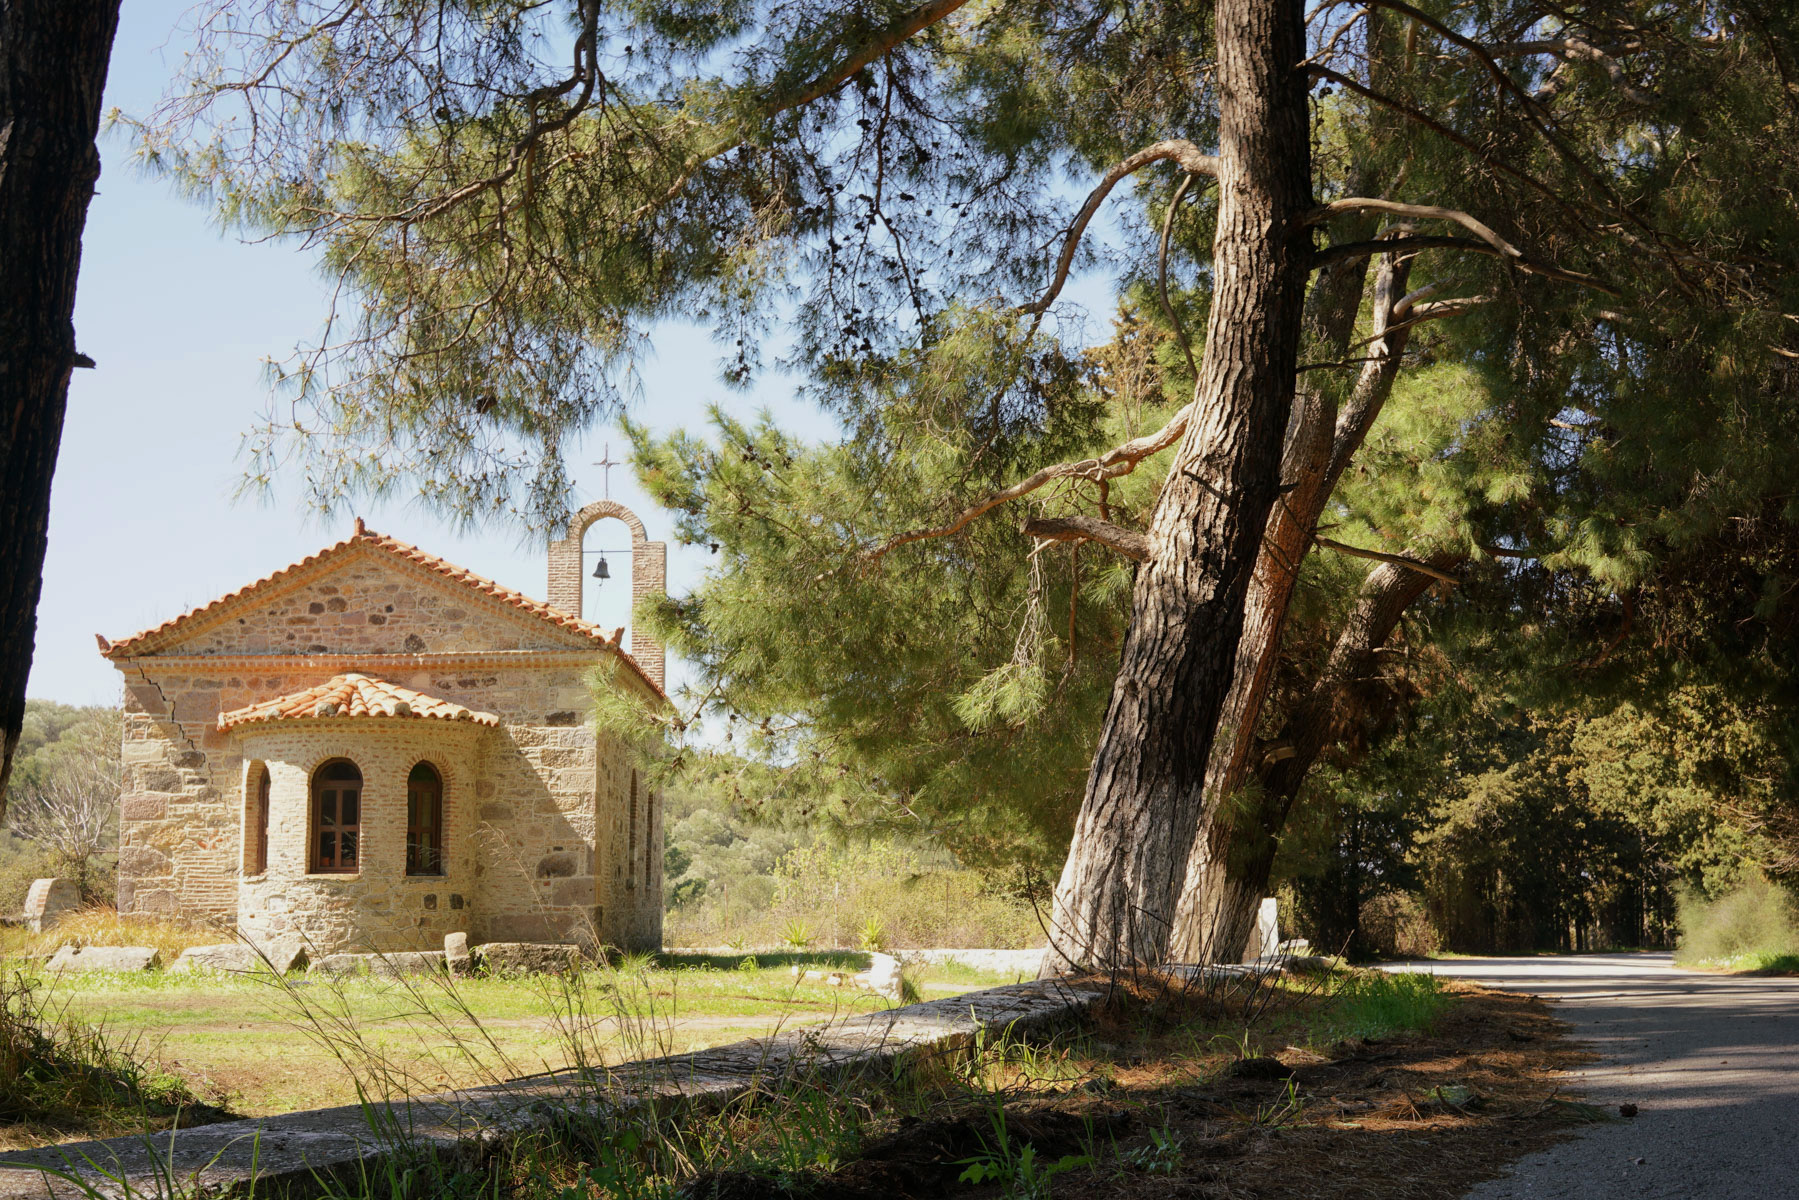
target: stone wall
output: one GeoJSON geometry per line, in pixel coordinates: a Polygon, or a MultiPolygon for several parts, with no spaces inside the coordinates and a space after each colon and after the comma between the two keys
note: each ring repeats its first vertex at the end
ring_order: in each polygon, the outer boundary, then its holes
{"type": "Polygon", "coordinates": [[[457,721],[338,719],[273,722],[244,728],[238,736],[248,784],[261,764],[270,771],[269,863],[266,872],[244,878],[238,888],[238,929],[258,945],[297,934],[307,946],[327,951],[351,947],[383,951],[438,948],[446,932],[467,931],[478,910],[474,793],[492,729],[457,721]],[[354,763],[362,775],[359,870],[351,875],[309,873],[311,779],[320,766],[338,757],[354,763]],[[445,872],[439,876],[406,876],[405,867],[407,779],[418,762],[429,762],[443,782],[445,872]]]}
{"type": "Polygon", "coordinates": [[[265,602],[223,614],[180,644],[184,655],[292,654],[310,655],[355,653],[385,655],[568,648],[592,643],[588,636],[527,616],[486,595],[454,585],[434,572],[376,548],[354,545],[328,568],[271,594],[265,602]]]}

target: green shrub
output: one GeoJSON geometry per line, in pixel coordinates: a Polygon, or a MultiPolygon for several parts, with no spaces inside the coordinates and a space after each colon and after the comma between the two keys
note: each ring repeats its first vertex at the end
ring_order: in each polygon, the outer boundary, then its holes
{"type": "Polygon", "coordinates": [[[227,1118],[231,1115],[199,1100],[184,1081],[152,1063],[136,1040],[118,1040],[99,1027],[74,1019],[52,1008],[45,994],[31,978],[0,963],[0,1128],[13,1126],[10,1142],[42,1140],[33,1130],[108,1134],[162,1127],[179,1112],[187,1125],[227,1118]]]}
{"type": "Polygon", "coordinates": [[[1756,874],[1730,892],[1710,901],[1691,889],[1680,894],[1678,911],[1681,930],[1674,955],[1680,963],[1710,963],[1740,965],[1737,960],[1766,960],[1799,953],[1799,921],[1793,896],[1784,888],[1756,874]]]}
{"type": "Polygon", "coordinates": [[[1027,948],[1043,944],[1044,936],[1035,911],[1025,899],[991,876],[958,867],[947,855],[879,841],[856,847],[838,847],[819,842],[796,848],[779,857],[769,875],[738,878],[727,888],[708,888],[699,900],[667,913],[664,939],[671,945],[775,945],[788,942],[791,930],[804,929],[821,947],[868,948],[871,933],[882,948],[957,947],[1027,948]]]}
{"type": "Polygon", "coordinates": [[[38,846],[13,834],[8,830],[0,829],[0,916],[16,915],[22,911],[26,896],[33,881],[50,873],[46,858],[38,846]]]}

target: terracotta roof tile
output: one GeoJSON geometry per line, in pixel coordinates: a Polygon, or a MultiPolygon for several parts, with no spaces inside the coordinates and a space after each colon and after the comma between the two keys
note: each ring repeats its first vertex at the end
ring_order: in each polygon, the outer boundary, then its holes
{"type": "Polygon", "coordinates": [[[217,727],[222,731],[248,724],[280,720],[354,717],[432,719],[468,722],[493,727],[501,723],[495,714],[474,711],[456,703],[361,674],[350,673],[337,676],[315,687],[220,714],[217,727]]]}

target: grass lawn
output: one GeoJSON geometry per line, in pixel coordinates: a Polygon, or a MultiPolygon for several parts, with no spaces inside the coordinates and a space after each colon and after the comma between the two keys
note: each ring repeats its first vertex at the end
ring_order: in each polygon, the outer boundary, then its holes
{"type": "MultiPolygon", "coordinates": [[[[85,974],[48,982],[50,1008],[101,1028],[116,1042],[131,1043],[214,1102],[247,1116],[356,1102],[358,1084],[377,1096],[426,1092],[490,1082],[583,1062],[594,1064],[707,1048],[782,1029],[887,1007],[889,1002],[867,993],[794,979],[791,968],[860,970],[856,956],[784,954],[739,960],[683,954],[586,972],[576,979],[541,978],[452,980],[433,976],[394,980],[247,977],[85,974]]],[[[924,969],[913,978],[925,1000],[1015,981],[1011,978],[948,966],[924,969]]]]}

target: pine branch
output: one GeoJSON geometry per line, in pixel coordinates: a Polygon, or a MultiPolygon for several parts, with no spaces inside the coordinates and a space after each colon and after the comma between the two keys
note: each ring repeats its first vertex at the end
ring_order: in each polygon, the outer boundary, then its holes
{"type": "Polygon", "coordinates": [[[1106,546],[1133,560],[1144,561],[1149,557],[1149,541],[1146,535],[1092,516],[1074,515],[1063,517],[1034,517],[1026,519],[1020,526],[1021,532],[1038,540],[1064,542],[1094,541],[1106,546]]]}
{"type": "Polygon", "coordinates": [[[861,554],[863,561],[874,561],[900,546],[913,542],[953,535],[982,515],[1001,505],[1030,493],[1057,479],[1074,478],[1101,481],[1131,473],[1142,460],[1174,444],[1184,434],[1195,405],[1189,402],[1160,430],[1125,443],[1095,458],[1045,467],[1017,483],[988,495],[943,525],[900,533],[861,554]]]}
{"type": "Polygon", "coordinates": [[[1183,139],[1168,139],[1156,143],[1128,157],[1110,169],[1091,192],[1066,233],[1053,280],[1046,294],[1035,302],[1020,307],[1019,313],[1041,314],[1053,303],[1065,284],[1079,243],[1088,225],[1101,204],[1120,180],[1151,164],[1162,161],[1174,161],[1189,173],[1216,177],[1219,168],[1217,157],[1202,153],[1196,145],[1183,139]]]}
{"type": "Polygon", "coordinates": [[[1537,261],[1523,255],[1514,248],[1502,251],[1484,240],[1434,235],[1408,235],[1395,238],[1345,243],[1324,248],[1314,255],[1313,264],[1315,269],[1346,259],[1382,254],[1437,249],[1461,250],[1503,259],[1521,271],[1589,288],[1615,298],[1624,296],[1621,290],[1595,277],[1537,261]]]}
{"type": "Polygon", "coordinates": [[[1459,582],[1454,576],[1417,559],[1351,546],[1320,535],[1315,535],[1314,541],[1320,546],[1349,556],[1373,560],[1420,573],[1452,585],[1459,582]]]}
{"type": "MultiPolygon", "coordinates": [[[[863,69],[921,31],[941,21],[963,7],[969,0],[929,0],[901,13],[895,20],[872,32],[866,40],[845,49],[843,55],[826,70],[795,89],[769,97],[761,107],[761,116],[766,120],[796,108],[803,107],[834,92],[863,69]]],[[[750,131],[737,126],[688,159],[675,180],[661,196],[637,208],[629,219],[635,221],[675,199],[702,166],[740,146],[750,131]]]]}

